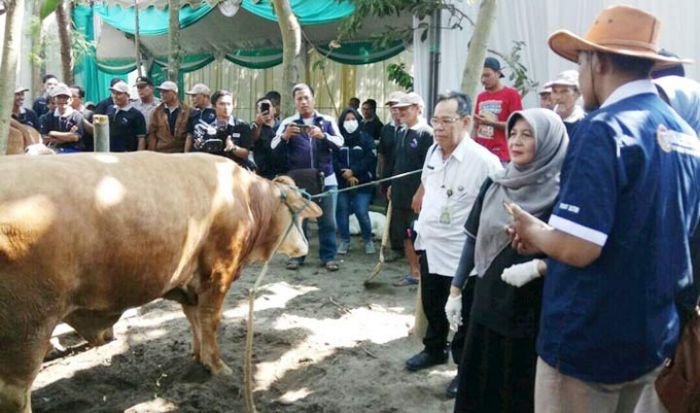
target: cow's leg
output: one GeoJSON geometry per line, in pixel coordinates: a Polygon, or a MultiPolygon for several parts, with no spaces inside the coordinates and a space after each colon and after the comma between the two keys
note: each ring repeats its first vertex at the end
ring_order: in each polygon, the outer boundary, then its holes
{"type": "Polygon", "coordinates": [[[216,334],[223,303],[227,289],[220,286],[215,283],[212,287],[200,294],[198,308],[201,338],[200,362],[210,370],[215,375],[231,375],[232,371],[220,358],[216,338],[216,334]]]}
{"type": "Polygon", "coordinates": [[[77,310],[65,317],[64,321],[69,325],[92,346],[101,346],[113,340],[114,336],[112,326],[121,318],[121,313],[108,313],[83,310],[77,310]]]}
{"type": "Polygon", "coordinates": [[[182,303],[182,307],[185,314],[190,324],[192,331],[192,347],[193,357],[195,361],[200,362],[201,327],[199,320],[198,307],[195,305],[189,305],[185,303],[182,303]]]}
{"type": "Polygon", "coordinates": [[[56,323],[48,323],[44,326],[38,326],[30,337],[25,336],[19,331],[14,331],[12,336],[0,336],[0,413],[31,413],[31,386],[41,366],[51,334],[56,323]]]}

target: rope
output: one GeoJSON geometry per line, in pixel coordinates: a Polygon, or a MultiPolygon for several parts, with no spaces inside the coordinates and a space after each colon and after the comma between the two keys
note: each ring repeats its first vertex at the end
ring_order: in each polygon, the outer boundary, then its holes
{"type": "MultiPolygon", "coordinates": [[[[306,199],[304,205],[295,211],[287,202],[286,193],[281,190],[280,197],[282,201],[287,207],[292,215],[291,221],[283,236],[278,242],[272,252],[269,259],[266,260],[253,286],[249,291],[249,296],[247,326],[244,359],[244,400],[247,413],[257,413],[252,392],[253,377],[252,360],[254,329],[254,322],[253,318],[254,308],[254,303],[257,291],[262,281],[268,270],[269,262],[295,226],[299,214],[310,205],[310,200],[306,199]]],[[[302,230],[297,227],[300,232],[302,230]]]]}
{"type": "Polygon", "coordinates": [[[406,172],[392,176],[373,181],[372,181],[338,190],[339,189],[333,189],[319,193],[319,194],[309,196],[312,199],[321,198],[329,195],[333,193],[340,193],[359,189],[365,187],[377,185],[384,182],[393,180],[416,174],[422,172],[422,168],[412,171],[406,172]]]}

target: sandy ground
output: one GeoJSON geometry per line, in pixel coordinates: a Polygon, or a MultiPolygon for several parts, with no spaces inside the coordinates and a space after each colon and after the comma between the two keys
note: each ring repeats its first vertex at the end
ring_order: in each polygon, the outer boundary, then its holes
{"type": "MultiPolygon", "coordinates": [[[[364,255],[360,239],[354,238],[350,254],[343,259],[340,271],[332,273],[320,268],[315,246],[305,266],[295,272],[284,270],[285,257],[274,258],[255,304],[254,362],[256,385],[254,395],[259,412],[374,412],[379,413],[452,412],[453,402],[445,397],[445,388],[457,370],[452,363],[412,374],[404,369],[404,361],[422,347],[408,332],[413,322],[416,288],[391,286],[407,269],[405,261],[387,264],[371,289],[362,284],[376,263],[377,257],[364,255]]],[[[235,371],[231,377],[213,377],[190,357],[191,336],[188,323],[176,302],[160,300],[126,313],[115,327],[115,340],[99,348],[89,348],[65,326],[57,330],[61,343],[71,348],[68,354],[45,363],[34,384],[32,402],[35,413],[120,412],[245,412],[242,396],[245,323],[247,315],[247,294],[260,267],[256,266],[245,270],[241,280],[234,283],[227,297],[217,338],[223,360],[235,371]]]]}

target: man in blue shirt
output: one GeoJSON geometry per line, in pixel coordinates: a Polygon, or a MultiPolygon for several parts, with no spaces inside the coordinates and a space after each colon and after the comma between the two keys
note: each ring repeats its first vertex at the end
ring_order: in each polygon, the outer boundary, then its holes
{"type": "MultiPolygon", "coordinates": [[[[334,119],[330,116],[318,113],[315,109],[315,100],[314,93],[311,87],[305,84],[298,84],[293,87],[292,94],[297,112],[293,115],[283,120],[277,130],[276,136],[271,141],[271,149],[280,157],[286,157],[286,170],[291,171],[305,169],[316,169],[324,172],[323,192],[337,189],[338,182],[333,168],[333,157],[336,150],[343,146],[344,140],[334,119]]],[[[336,229],[335,217],[336,213],[337,193],[333,192],[316,201],[323,211],[323,215],[317,219],[319,238],[319,257],[323,266],[329,271],[337,271],[339,266],[336,260],[337,250],[335,233],[336,229]]],[[[289,260],[286,267],[291,270],[296,270],[303,264],[305,256],[289,260]]]]}
{"type": "Polygon", "coordinates": [[[614,6],[603,11],[583,39],[566,31],[557,31],[549,38],[549,45],[556,53],[579,64],[580,86],[588,116],[578,126],[577,139],[572,140],[562,171],[560,198],[547,225],[514,206],[511,231],[514,244],[522,253],[540,251],[549,256],[537,349],[539,356],[535,392],[536,412],[608,412],[659,411],[657,406],[638,404],[643,389],[654,382],[665,359],[672,355],[679,338],[679,319],[676,302],[692,281],[688,240],[699,222],[700,142],[692,128],[660,99],[649,77],[651,69],[679,63],[678,59],[657,55],[658,19],[644,11],[626,6],[614,6]]]}

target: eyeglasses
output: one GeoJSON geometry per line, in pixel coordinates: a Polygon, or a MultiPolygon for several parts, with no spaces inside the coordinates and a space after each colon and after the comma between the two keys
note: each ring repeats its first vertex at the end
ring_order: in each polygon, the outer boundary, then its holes
{"type": "Polygon", "coordinates": [[[458,117],[440,118],[434,117],[430,119],[430,121],[431,125],[435,127],[440,125],[448,127],[452,125],[460,119],[460,117],[458,117]]]}

